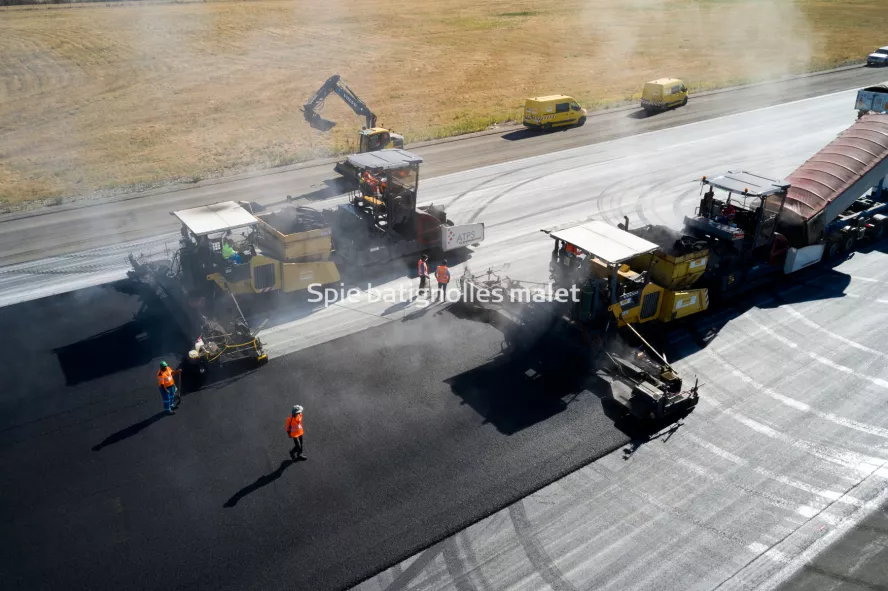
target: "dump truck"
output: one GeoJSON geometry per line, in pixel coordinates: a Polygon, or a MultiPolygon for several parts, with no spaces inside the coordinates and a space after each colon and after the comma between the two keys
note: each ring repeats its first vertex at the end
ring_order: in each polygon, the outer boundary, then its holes
{"type": "Polygon", "coordinates": [[[555,285],[582,285],[582,296],[571,312],[573,320],[604,325],[616,318],[618,326],[652,324],[664,325],[708,310],[714,300],[724,300],[825,261],[851,253],[859,243],[883,238],[888,222],[888,114],[866,114],[782,181],[740,169],[700,180],[702,197],[693,214],[685,217],[682,231],[651,225],[629,228],[627,221],[615,228],[599,221],[585,221],[542,230],[557,241],[552,254],[551,277],[555,285]]]}
{"type": "Polygon", "coordinates": [[[860,242],[882,239],[888,218],[888,192],[885,185],[888,174],[888,115],[871,113],[863,116],[784,180],[774,179],[745,171],[730,171],[711,179],[702,177],[701,187],[709,187],[694,215],[685,218],[683,234],[687,240],[706,242],[712,253],[705,272],[698,285],[705,285],[718,297],[743,292],[764,282],[800,271],[823,261],[850,254],[860,242]]]}

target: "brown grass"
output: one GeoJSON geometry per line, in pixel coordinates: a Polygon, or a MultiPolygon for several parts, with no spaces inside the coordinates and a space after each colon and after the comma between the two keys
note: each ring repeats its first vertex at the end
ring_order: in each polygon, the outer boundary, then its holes
{"type": "Polygon", "coordinates": [[[682,77],[693,91],[823,68],[860,59],[884,41],[888,15],[882,0],[507,0],[441,0],[407,3],[397,0],[263,0],[12,8],[0,12],[0,199],[7,207],[26,200],[92,194],[102,190],[180,179],[194,180],[251,168],[281,165],[349,149],[361,121],[333,95],[322,113],[340,124],[328,135],[310,130],[298,109],[327,77],[338,72],[380,117],[380,123],[405,134],[409,142],[482,129],[495,122],[519,118],[523,97],[560,91],[576,96],[586,107],[599,108],[637,98],[644,80],[668,75],[682,77]]]}

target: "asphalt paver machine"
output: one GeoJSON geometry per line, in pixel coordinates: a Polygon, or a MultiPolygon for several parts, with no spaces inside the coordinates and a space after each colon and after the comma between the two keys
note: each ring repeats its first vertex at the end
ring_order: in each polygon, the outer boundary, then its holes
{"type": "Polygon", "coordinates": [[[127,274],[137,285],[154,293],[164,303],[171,318],[175,320],[192,345],[186,360],[204,372],[210,367],[251,358],[261,365],[267,361],[267,355],[259,338],[249,325],[232,290],[221,289],[218,282],[209,277],[218,272],[233,282],[241,272],[233,262],[229,268],[223,268],[222,245],[237,230],[248,236],[256,224],[256,218],[237,203],[230,202],[172,213],[183,223],[178,249],[171,256],[149,260],[129,253],[128,259],[132,268],[127,274]]]}
{"type": "Polygon", "coordinates": [[[491,301],[504,309],[513,322],[527,327],[528,340],[534,340],[533,333],[541,328],[547,331],[558,326],[575,346],[588,348],[589,368],[610,385],[612,400],[642,420],[661,420],[691,409],[698,403],[699,383],[686,388],[681,376],[634,326],[666,325],[706,309],[708,302],[706,291],[689,287],[706,268],[707,250],[670,243],[666,239],[655,242],[600,221],[586,220],[541,230],[555,240],[550,262],[550,293],[541,295],[539,302],[527,294],[528,288],[519,281],[490,272],[474,275],[467,269],[459,280],[464,303],[475,309],[487,307],[491,301]],[[479,306],[478,299],[486,293],[485,303],[479,306]]]}

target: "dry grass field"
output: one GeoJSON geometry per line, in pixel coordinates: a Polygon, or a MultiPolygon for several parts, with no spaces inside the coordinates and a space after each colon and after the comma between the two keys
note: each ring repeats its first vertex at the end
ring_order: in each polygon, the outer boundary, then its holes
{"type": "Polygon", "coordinates": [[[695,90],[775,77],[863,59],[875,46],[884,45],[888,19],[883,0],[493,0],[441,0],[405,3],[399,0],[260,0],[168,3],[136,3],[10,8],[0,12],[0,201],[8,208],[29,200],[93,194],[180,179],[194,180],[252,168],[280,165],[348,149],[362,121],[331,95],[322,114],[340,124],[327,135],[310,129],[298,109],[327,77],[337,72],[379,116],[380,123],[405,134],[408,142],[482,129],[495,122],[519,118],[523,97],[544,93],[570,92],[587,107],[600,108],[638,97],[644,80],[670,75],[681,77],[695,90]]]}

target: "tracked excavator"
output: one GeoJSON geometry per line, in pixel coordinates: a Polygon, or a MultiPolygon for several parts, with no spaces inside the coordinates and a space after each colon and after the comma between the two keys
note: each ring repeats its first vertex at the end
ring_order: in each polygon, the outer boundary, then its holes
{"type": "MultiPolygon", "coordinates": [[[[337,123],[323,118],[320,113],[326,98],[332,93],[337,94],[356,114],[365,118],[365,124],[359,133],[359,147],[358,154],[392,148],[397,149],[404,147],[404,140],[403,136],[383,127],[377,127],[377,117],[369,108],[342,80],[340,75],[336,74],[330,77],[314,94],[302,108],[305,119],[313,129],[326,132],[333,128],[337,123]]],[[[346,160],[336,164],[333,170],[346,177],[356,180],[357,170],[346,160]]]]}

